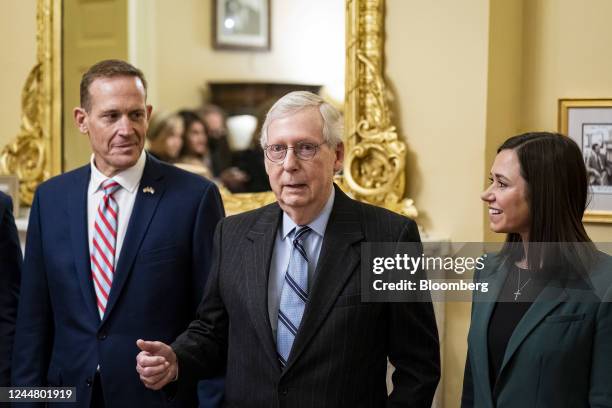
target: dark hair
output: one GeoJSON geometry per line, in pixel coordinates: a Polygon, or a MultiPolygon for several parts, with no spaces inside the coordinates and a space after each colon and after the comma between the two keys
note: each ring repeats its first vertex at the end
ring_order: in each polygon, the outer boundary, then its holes
{"type": "Polygon", "coordinates": [[[201,124],[204,128],[206,133],[206,126],[204,122],[200,117],[200,116],[193,111],[189,110],[182,110],[177,113],[182,118],[184,126],[182,135],[183,141],[183,146],[180,153],[181,157],[189,153],[190,146],[187,137],[188,132],[192,125],[197,122],[201,124]]]}
{"type": "MultiPolygon", "coordinates": [[[[551,262],[558,266],[560,262],[569,262],[576,267],[575,262],[584,265],[584,253],[592,253],[594,247],[582,223],[582,218],[588,203],[588,182],[587,173],[580,149],[572,139],[557,133],[541,132],[534,132],[519,135],[509,138],[498,148],[497,153],[509,149],[515,151],[519,160],[521,175],[526,182],[527,188],[526,194],[530,215],[529,246],[527,263],[531,269],[548,269],[553,266],[551,262]],[[532,245],[532,243],[547,243],[543,245],[532,245]],[[570,254],[579,254],[577,259],[570,254]],[[574,243],[560,245],[555,243],[574,243]]],[[[521,237],[518,233],[508,233],[501,255],[514,263],[523,257],[523,245],[521,237]],[[518,243],[516,251],[512,251],[513,243],[518,243]]]]}
{"type": "Polygon", "coordinates": [[[145,90],[145,97],[146,99],[147,86],[147,82],[142,71],[125,61],[113,59],[101,61],[91,66],[83,76],[80,83],[80,103],[81,107],[88,111],[91,109],[89,88],[96,79],[103,78],[109,78],[121,76],[130,76],[139,78],[145,90]]]}

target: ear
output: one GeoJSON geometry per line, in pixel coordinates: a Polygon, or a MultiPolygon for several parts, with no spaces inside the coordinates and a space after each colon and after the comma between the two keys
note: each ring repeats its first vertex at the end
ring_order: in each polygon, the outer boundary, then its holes
{"type": "Polygon", "coordinates": [[[334,168],[334,172],[338,172],[339,171],[343,168],[344,154],[344,146],[342,142],[340,142],[336,147],[335,151],[336,159],[335,157],[334,168]]]}
{"type": "Polygon", "coordinates": [[[152,113],[153,109],[152,105],[146,105],[147,120],[150,120],[151,118],[152,113]]]}
{"type": "Polygon", "coordinates": [[[87,134],[88,132],[88,126],[87,121],[88,123],[88,115],[84,108],[79,107],[75,107],[73,111],[73,118],[74,116],[75,123],[79,130],[82,134],[87,134]]]}

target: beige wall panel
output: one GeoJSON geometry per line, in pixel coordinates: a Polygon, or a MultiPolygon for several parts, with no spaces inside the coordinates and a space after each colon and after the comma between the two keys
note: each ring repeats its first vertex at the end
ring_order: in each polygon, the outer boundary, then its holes
{"type": "MultiPolygon", "coordinates": [[[[612,98],[612,36],[610,32],[610,17],[612,13],[612,2],[608,0],[587,0],[583,1],[563,0],[525,0],[524,65],[523,129],[557,131],[557,102],[559,98],[612,98]]],[[[612,242],[612,224],[587,224],[587,231],[594,241],[612,242]]]]}
{"type": "Polygon", "coordinates": [[[64,82],[64,170],[70,170],[88,163],[91,151],[88,137],[77,130],[74,124],[72,110],[79,105],[79,85],[82,74],[93,64],[101,59],[112,58],[127,59],[128,38],[127,33],[127,0],[64,0],[64,64],[63,68],[64,82]]]}
{"type": "Polygon", "coordinates": [[[142,70],[148,80],[147,102],[157,108],[157,89],[159,85],[157,78],[157,59],[156,34],[158,30],[156,17],[158,6],[158,0],[128,0],[128,60],[137,67],[142,70]]]}
{"type": "Polygon", "coordinates": [[[2,9],[0,16],[0,40],[2,44],[0,55],[0,66],[2,73],[0,77],[0,88],[2,92],[2,100],[0,104],[0,147],[10,142],[18,133],[20,124],[21,104],[21,91],[29,72],[36,62],[36,0],[22,0],[18,1],[4,0],[0,2],[2,9]]]}
{"type": "Polygon", "coordinates": [[[483,185],[488,59],[488,0],[470,0],[458,2],[450,0],[427,2],[415,0],[387,0],[387,14],[386,71],[389,83],[397,98],[397,122],[408,145],[408,195],[414,199],[420,214],[419,221],[431,234],[449,237],[456,241],[481,240],[483,224],[479,194],[483,185]]]}

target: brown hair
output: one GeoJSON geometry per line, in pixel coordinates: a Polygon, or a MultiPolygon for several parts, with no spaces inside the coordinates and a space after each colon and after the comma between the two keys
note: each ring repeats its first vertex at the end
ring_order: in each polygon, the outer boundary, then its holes
{"type": "Polygon", "coordinates": [[[204,122],[198,114],[193,111],[189,110],[182,110],[177,113],[182,119],[184,125],[182,137],[183,141],[183,146],[179,155],[181,157],[189,155],[191,150],[191,146],[189,141],[187,135],[192,125],[197,122],[202,124],[205,133],[207,137],[206,130],[206,126],[204,122]]]}
{"type": "MultiPolygon", "coordinates": [[[[498,153],[504,150],[515,150],[520,164],[521,174],[527,185],[527,199],[531,221],[527,257],[529,268],[536,270],[541,269],[555,270],[561,266],[571,265],[575,271],[582,272],[592,259],[595,249],[583,225],[582,218],[589,201],[588,180],[584,161],[579,146],[570,138],[557,133],[541,132],[531,132],[509,138],[497,149],[498,153]]],[[[520,260],[524,255],[521,236],[516,233],[508,233],[501,255],[512,263],[520,260]]]]}
{"type": "Polygon", "coordinates": [[[147,86],[147,82],[142,71],[125,61],[113,59],[100,61],[92,66],[83,76],[80,83],[80,105],[87,111],[91,109],[90,100],[89,88],[96,79],[103,78],[110,78],[120,76],[129,76],[139,78],[145,90],[145,97],[146,99],[147,86]]]}

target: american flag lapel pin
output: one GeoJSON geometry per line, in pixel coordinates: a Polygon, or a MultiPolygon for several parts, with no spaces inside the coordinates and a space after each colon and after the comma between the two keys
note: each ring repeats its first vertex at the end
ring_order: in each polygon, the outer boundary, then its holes
{"type": "Polygon", "coordinates": [[[143,193],[147,193],[153,195],[155,192],[154,188],[149,186],[142,188],[143,193]]]}

